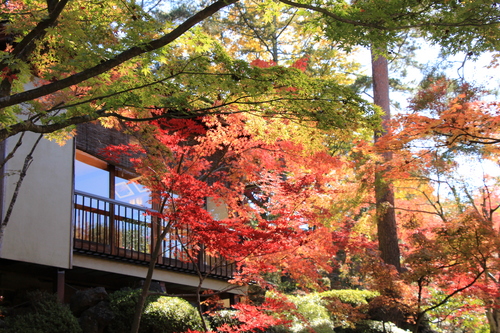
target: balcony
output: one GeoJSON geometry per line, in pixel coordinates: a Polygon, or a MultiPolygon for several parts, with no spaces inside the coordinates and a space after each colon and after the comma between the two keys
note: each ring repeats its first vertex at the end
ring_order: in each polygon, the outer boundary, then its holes
{"type": "Polygon", "coordinates": [[[186,255],[181,243],[182,239],[189,239],[189,230],[183,230],[167,235],[162,241],[162,248],[159,257],[152,259],[153,245],[159,235],[158,228],[161,221],[147,214],[146,209],[114,200],[101,197],[80,191],[75,191],[74,200],[74,252],[84,254],[100,256],[106,258],[140,264],[148,264],[152,260],[156,260],[156,268],[178,271],[193,274],[201,273],[210,277],[228,280],[232,277],[235,265],[221,258],[208,255],[201,245],[195,260],[189,260],[186,255]]]}

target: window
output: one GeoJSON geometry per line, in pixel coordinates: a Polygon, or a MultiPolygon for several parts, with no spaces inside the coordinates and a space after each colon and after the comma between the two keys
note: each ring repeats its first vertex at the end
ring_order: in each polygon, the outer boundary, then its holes
{"type": "Polygon", "coordinates": [[[145,187],[140,184],[134,179],[132,174],[120,169],[84,152],[77,150],[75,164],[75,190],[82,191],[91,194],[112,199],[131,204],[150,208],[150,191],[145,187]]]}
{"type": "Polygon", "coordinates": [[[74,222],[75,248],[138,259],[145,260],[145,255],[151,252],[152,230],[151,217],[145,212],[150,205],[150,191],[133,180],[133,175],[81,151],[77,151],[75,163],[75,197],[74,222]]]}

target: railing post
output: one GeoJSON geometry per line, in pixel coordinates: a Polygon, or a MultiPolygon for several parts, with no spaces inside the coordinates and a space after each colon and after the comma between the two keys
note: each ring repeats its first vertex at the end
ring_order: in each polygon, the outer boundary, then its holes
{"type": "Polygon", "coordinates": [[[115,220],[115,204],[111,203],[107,203],[109,204],[109,238],[110,252],[112,255],[116,255],[117,253],[116,235],[115,220]]]}
{"type": "MultiPolygon", "coordinates": [[[[119,252],[117,246],[120,245],[116,243],[116,237],[117,233],[115,229],[115,204],[109,201],[109,230],[110,240],[109,238],[110,246],[110,251],[112,255],[115,255],[119,252]]],[[[114,166],[108,164],[108,170],[110,174],[109,194],[109,198],[115,200],[115,179],[116,171],[114,166]]]]}
{"type": "Polygon", "coordinates": [[[154,260],[155,258],[152,257],[154,251],[154,247],[156,243],[157,234],[156,227],[156,221],[157,217],[151,215],[150,218],[151,218],[150,227],[151,231],[151,235],[149,245],[150,260],[154,260]]]}

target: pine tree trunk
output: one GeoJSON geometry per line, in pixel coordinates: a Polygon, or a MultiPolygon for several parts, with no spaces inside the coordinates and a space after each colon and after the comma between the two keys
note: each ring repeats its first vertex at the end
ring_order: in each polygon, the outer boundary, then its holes
{"type": "MultiPolygon", "coordinates": [[[[386,180],[383,172],[377,172],[375,178],[376,215],[379,250],[382,258],[385,263],[395,266],[398,271],[401,271],[400,256],[398,241],[397,228],[394,207],[394,195],[391,183],[386,180]]],[[[372,48],[372,72],[374,99],[374,103],[382,108],[384,112],[383,121],[384,119],[383,131],[374,134],[375,143],[380,138],[387,127],[386,122],[391,119],[389,93],[389,84],[388,63],[385,57],[377,55],[372,48]]],[[[383,154],[383,163],[392,160],[392,153],[387,152],[383,154]]]]}
{"type": "Polygon", "coordinates": [[[495,307],[487,309],[486,315],[489,325],[490,329],[490,333],[500,333],[500,309],[495,307]]]}

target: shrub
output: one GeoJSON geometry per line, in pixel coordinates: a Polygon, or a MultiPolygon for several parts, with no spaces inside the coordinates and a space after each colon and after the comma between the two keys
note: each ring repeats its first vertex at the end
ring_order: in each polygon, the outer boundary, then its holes
{"type": "Polygon", "coordinates": [[[357,325],[356,329],[350,330],[339,330],[338,333],[342,333],[346,332],[351,333],[383,333],[387,332],[396,333],[411,333],[410,331],[399,328],[394,324],[389,322],[383,322],[370,320],[366,320],[357,325]]]}
{"type": "Polygon", "coordinates": [[[288,328],[284,326],[280,325],[281,326],[276,326],[268,328],[264,333],[291,333],[291,330],[288,328]]]}
{"type": "Polygon", "coordinates": [[[212,328],[215,328],[220,327],[226,324],[232,327],[241,324],[239,320],[236,317],[236,310],[230,310],[224,309],[226,310],[221,310],[217,311],[209,316],[208,319],[212,328]]]}
{"type": "Polygon", "coordinates": [[[331,318],[334,322],[336,328],[353,328],[368,318],[368,314],[369,302],[376,298],[379,294],[378,293],[364,290],[331,290],[320,294],[322,300],[329,312],[331,318]]]}
{"type": "Polygon", "coordinates": [[[357,323],[363,322],[367,316],[366,314],[369,302],[380,294],[375,292],[361,290],[332,290],[327,292],[317,293],[313,293],[302,296],[288,296],[288,299],[295,304],[296,310],[289,313],[288,318],[292,321],[288,331],[295,333],[303,333],[310,332],[311,329],[318,333],[332,333],[335,329],[355,327],[357,323]]]}
{"type": "Polygon", "coordinates": [[[294,303],[297,308],[297,314],[292,315],[292,324],[289,330],[294,333],[303,333],[310,332],[312,328],[317,333],[334,333],[334,323],[330,317],[330,315],[320,295],[316,293],[303,296],[289,296],[290,301],[294,303]]]}
{"type": "MultiPolygon", "coordinates": [[[[125,332],[129,331],[132,325],[135,308],[138,299],[140,294],[140,290],[134,290],[129,289],[113,292],[115,293],[110,294],[110,307],[115,315],[115,317],[108,327],[108,331],[111,333],[118,333],[125,332]]],[[[146,300],[146,305],[153,300],[157,300],[150,297],[146,300]]]]}
{"type": "Polygon", "coordinates": [[[150,329],[146,332],[157,333],[167,333],[184,332],[189,329],[194,330],[202,330],[202,325],[200,317],[197,311],[190,303],[183,299],[174,297],[161,297],[155,302],[149,303],[145,310],[143,315],[144,321],[144,325],[150,329]]]}
{"type": "Polygon", "coordinates": [[[338,298],[342,303],[346,303],[354,306],[367,305],[371,300],[380,295],[378,292],[371,291],[365,290],[350,290],[347,289],[343,290],[332,290],[320,293],[321,298],[338,298]]]}
{"type": "MultiPolygon", "coordinates": [[[[196,309],[184,299],[172,297],[158,296],[150,296],[146,301],[139,331],[141,333],[174,333],[187,331],[188,329],[195,330],[201,330],[201,320],[196,309]]],[[[136,305],[141,291],[139,290],[121,290],[110,295],[110,306],[116,316],[114,321],[110,325],[107,330],[111,333],[120,333],[129,331],[132,325],[136,305]]]]}
{"type": "Polygon", "coordinates": [[[27,332],[34,333],[81,333],[82,331],[77,320],[73,315],[68,307],[59,302],[56,296],[45,292],[37,291],[26,294],[30,305],[24,313],[6,318],[5,322],[6,326],[1,332],[6,333],[23,333],[27,332]]]}
{"type": "MultiPolygon", "coordinates": [[[[238,312],[242,310],[228,309],[224,309],[213,312],[208,317],[211,328],[216,332],[226,332],[227,327],[229,327],[234,331],[238,330],[238,332],[243,333],[253,333],[257,332],[264,333],[291,333],[291,331],[286,327],[282,325],[277,325],[268,327],[264,329],[263,327],[258,328],[248,329],[247,323],[242,323],[237,317],[242,314],[238,312]],[[248,330],[243,330],[242,327],[244,327],[246,326],[248,330]]],[[[258,323],[258,318],[250,316],[250,320],[255,320],[250,325],[258,323]]]]}

